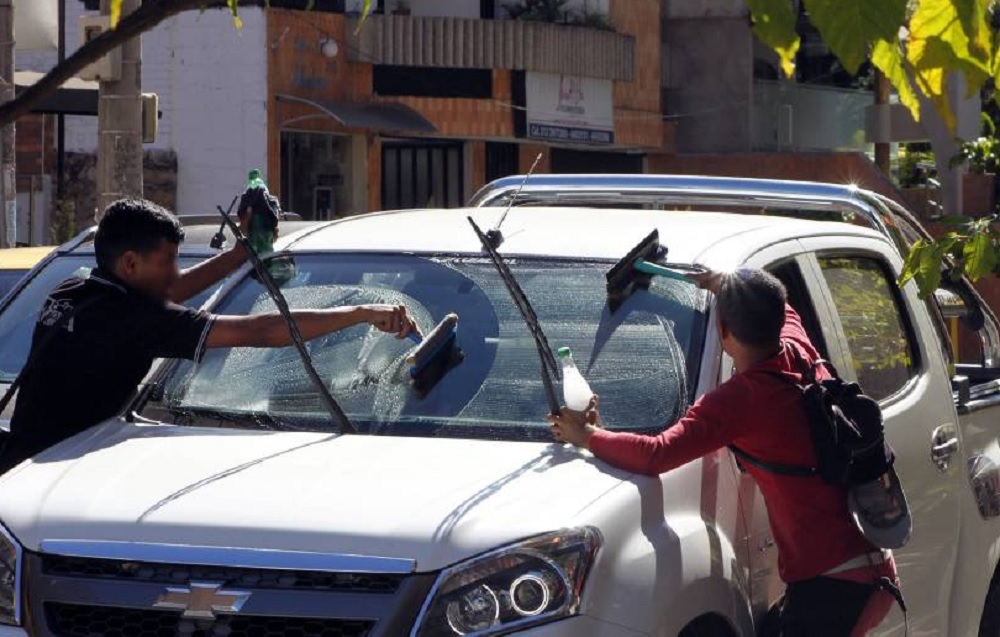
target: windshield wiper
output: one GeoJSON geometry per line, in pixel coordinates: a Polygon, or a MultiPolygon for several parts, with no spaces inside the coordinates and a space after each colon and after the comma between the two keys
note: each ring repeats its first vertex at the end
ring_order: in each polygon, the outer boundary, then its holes
{"type": "Polygon", "coordinates": [[[174,424],[182,424],[193,426],[195,419],[216,421],[220,423],[226,423],[234,425],[254,425],[267,430],[293,430],[295,429],[267,412],[251,411],[232,411],[211,407],[199,407],[165,406],[166,411],[174,417],[174,424]],[[188,422],[178,423],[182,420],[187,420],[188,422]]]}
{"type": "Polygon", "coordinates": [[[552,378],[561,378],[559,365],[558,365],[537,317],[527,297],[504,260],[494,247],[487,235],[483,233],[471,217],[467,217],[471,225],[510,294],[534,340],[541,364],[541,376],[551,414],[559,414],[560,402],[556,396],[552,378]]]}
{"type": "Polygon", "coordinates": [[[227,212],[218,206],[218,210],[234,236],[247,253],[259,280],[271,297],[288,327],[291,338],[309,378],[316,389],[324,406],[341,434],[357,433],[357,430],[334,398],[316,370],[310,355],[307,350],[297,324],[291,314],[286,300],[268,270],[247,239],[227,212]]]}

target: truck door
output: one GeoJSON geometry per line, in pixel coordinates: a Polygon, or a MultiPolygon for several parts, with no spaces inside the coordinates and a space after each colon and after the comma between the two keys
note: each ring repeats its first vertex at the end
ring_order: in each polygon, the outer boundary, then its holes
{"type": "MultiPolygon", "coordinates": [[[[786,287],[789,302],[799,314],[811,340],[824,357],[838,364],[843,360],[843,353],[840,349],[841,338],[836,325],[831,323],[823,290],[816,276],[814,261],[799,241],[794,240],[772,245],[747,259],[746,266],[763,268],[776,276],[786,287]]],[[[740,509],[745,521],[752,611],[758,621],[783,592],[784,587],[778,574],[777,553],[762,496],[751,474],[737,472],[740,509]]],[[[732,374],[732,361],[724,354],[721,369],[721,381],[727,380],[732,374]]]]}
{"type": "MultiPolygon", "coordinates": [[[[881,403],[888,437],[897,454],[896,468],[906,491],[913,519],[913,535],[908,545],[894,554],[910,611],[910,634],[948,635],[949,610],[958,549],[960,510],[966,485],[956,413],[952,402],[950,378],[933,323],[912,282],[900,290],[896,283],[903,263],[893,247],[880,239],[855,237],[824,237],[803,240],[822,287],[831,322],[837,327],[846,361],[838,370],[846,379],[857,380],[865,391],[881,403]]],[[[895,610],[878,634],[902,634],[902,615],[895,610]]]]}

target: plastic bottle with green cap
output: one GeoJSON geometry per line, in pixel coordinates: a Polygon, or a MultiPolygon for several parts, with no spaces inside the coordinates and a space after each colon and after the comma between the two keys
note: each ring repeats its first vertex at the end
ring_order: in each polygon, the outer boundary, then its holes
{"type": "Polygon", "coordinates": [[[563,378],[562,382],[564,403],[570,410],[581,411],[586,410],[593,395],[591,388],[575,364],[571,349],[567,347],[558,349],[557,354],[561,361],[563,378]]]}

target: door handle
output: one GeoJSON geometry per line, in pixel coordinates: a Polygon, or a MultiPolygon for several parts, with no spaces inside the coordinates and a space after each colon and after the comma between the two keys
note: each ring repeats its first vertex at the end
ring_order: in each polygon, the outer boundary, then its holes
{"type": "Polygon", "coordinates": [[[936,458],[949,458],[957,452],[959,446],[958,439],[953,438],[943,443],[932,447],[932,456],[936,458]]]}
{"type": "Polygon", "coordinates": [[[946,425],[936,429],[933,435],[932,439],[930,455],[932,461],[938,468],[942,472],[947,470],[951,462],[952,458],[959,450],[959,441],[956,435],[956,428],[952,425],[946,425]]]}

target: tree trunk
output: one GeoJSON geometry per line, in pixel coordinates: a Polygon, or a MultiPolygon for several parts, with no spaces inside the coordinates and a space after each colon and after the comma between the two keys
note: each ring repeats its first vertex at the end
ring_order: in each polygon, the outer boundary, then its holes
{"type": "MultiPolygon", "coordinates": [[[[0,125],[0,182],[0,248],[14,247],[16,240],[16,229],[17,225],[16,210],[15,128],[12,121],[0,125]]],[[[15,98],[14,71],[14,48],[13,5],[12,0],[0,0],[0,104],[9,103],[15,98]]]]}
{"type": "MultiPolygon", "coordinates": [[[[890,103],[891,86],[889,81],[882,71],[875,69],[875,105],[886,105],[890,103]]],[[[890,143],[875,143],[875,162],[879,169],[886,175],[890,175],[890,143]]]]}

